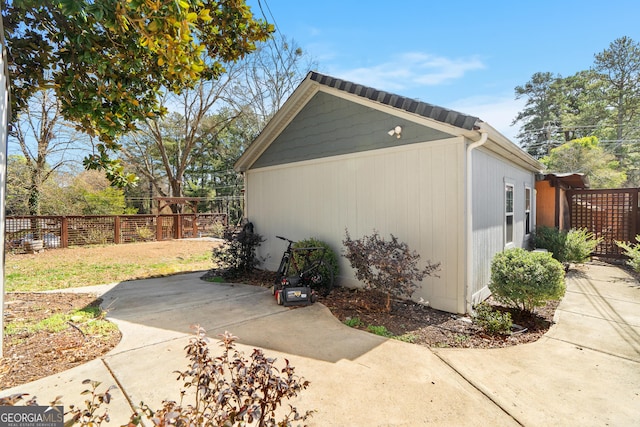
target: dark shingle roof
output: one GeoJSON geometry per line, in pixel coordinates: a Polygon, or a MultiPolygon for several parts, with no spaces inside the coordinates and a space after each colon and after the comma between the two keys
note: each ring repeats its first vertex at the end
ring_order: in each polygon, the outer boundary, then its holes
{"type": "Polygon", "coordinates": [[[472,131],[479,120],[477,117],[466,115],[455,111],[440,107],[424,102],[394,94],[344,80],[325,75],[313,71],[309,73],[308,78],[318,83],[387,105],[399,109],[461,128],[472,131]]]}

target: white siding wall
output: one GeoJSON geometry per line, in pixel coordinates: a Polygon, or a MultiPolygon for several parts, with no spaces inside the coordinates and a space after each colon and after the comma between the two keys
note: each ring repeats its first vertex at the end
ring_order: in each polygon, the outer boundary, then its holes
{"type": "MultiPolygon", "coordinates": [[[[486,298],[489,294],[488,286],[490,277],[490,264],[493,257],[496,253],[505,249],[505,185],[509,183],[514,185],[514,220],[513,247],[526,247],[525,224],[525,187],[531,188],[531,203],[535,204],[535,197],[533,191],[536,176],[531,172],[513,165],[485,149],[481,148],[473,151],[472,156],[473,184],[472,188],[473,194],[473,273],[471,296],[473,304],[486,298]]],[[[534,207],[532,206],[531,214],[532,222],[534,217],[534,207]]]]}
{"type": "MultiPolygon", "coordinates": [[[[275,270],[285,244],[274,236],[283,235],[295,240],[311,237],[316,237],[328,243],[340,255],[346,228],[354,239],[371,234],[375,228],[383,238],[393,234],[419,253],[422,259],[441,263],[440,276],[425,279],[422,286],[413,297],[422,298],[436,308],[454,312],[458,311],[458,303],[463,296],[464,271],[463,227],[464,223],[464,184],[463,180],[464,148],[462,138],[412,145],[247,171],[247,217],[254,222],[257,231],[268,240],[261,245],[261,255],[268,257],[265,263],[267,269],[275,270]]],[[[347,260],[340,256],[341,285],[358,286],[347,260]]]]}

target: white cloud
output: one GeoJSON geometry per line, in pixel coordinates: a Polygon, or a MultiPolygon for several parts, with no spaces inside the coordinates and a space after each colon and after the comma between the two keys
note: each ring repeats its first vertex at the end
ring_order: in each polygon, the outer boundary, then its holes
{"type": "Polygon", "coordinates": [[[516,135],[519,129],[519,125],[511,126],[512,121],[523,108],[526,101],[521,99],[519,100],[514,99],[512,95],[503,95],[501,96],[477,96],[461,99],[448,104],[447,107],[463,113],[478,117],[490,125],[512,141],[516,142],[516,135]]]}
{"type": "Polygon", "coordinates": [[[369,86],[391,91],[395,91],[424,86],[433,86],[447,84],[454,80],[462,78],[466,72],[486,68],[480,59],[476,57],[460,58],[449,58],[418,52],[408,52],[390,56],[386,61],[367,67],[363,67],[347,70],[335,71],[335,76],[369,86]]]}

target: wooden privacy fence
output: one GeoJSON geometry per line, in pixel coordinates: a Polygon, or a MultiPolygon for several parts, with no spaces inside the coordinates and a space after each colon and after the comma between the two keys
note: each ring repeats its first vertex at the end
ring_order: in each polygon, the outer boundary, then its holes
{"type": "Polygon", "coordinates": [[[135,215],[79,216],[33,216],[7,217],[5,224],[5,249],[14,250],[23,250],[35,240],[42,240],[45,248],[53,248],[99,244],[116,244],[146,241],[154,241],[211,236],[218,236],[228,224],[227,214],[219,213],[201,213],[197,214],[135,215]]]}
{"type": "Polygon", "coordinates": [[[584,228],[593,233],[595,237],[602,238],[602,242],[592,255],[621,258],[623,251],[616,245],[616,241],[635,243],[635,237],[640,231],[639,223],[638,198],[639,188],[628,188],[626,189],[577,190],[566,191],[570,213],[570,227],[575,229],[584,228]]]}

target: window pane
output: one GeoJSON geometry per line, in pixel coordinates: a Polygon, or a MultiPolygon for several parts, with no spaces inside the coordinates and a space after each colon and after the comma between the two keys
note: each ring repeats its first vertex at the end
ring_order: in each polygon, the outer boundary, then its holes
{"type": "Polygon", "coordinates": [[[530,211],[531,207],[531,189],[527,188],[525,190],[525,209],[526,211],[530,211]]]}
{"type": "Polygon", "coordinates": [[[508,244],[513,242],[513,216],[509,214],[506,218],[506,243],[508,244]]]}
{"type": "Polygon", "coordinates": [[[505,212],[508,213],[513,213],[513,186],[507,184],[506,189],[506,195],[505,200],[506,204],[506,208],[505,212]]]}

